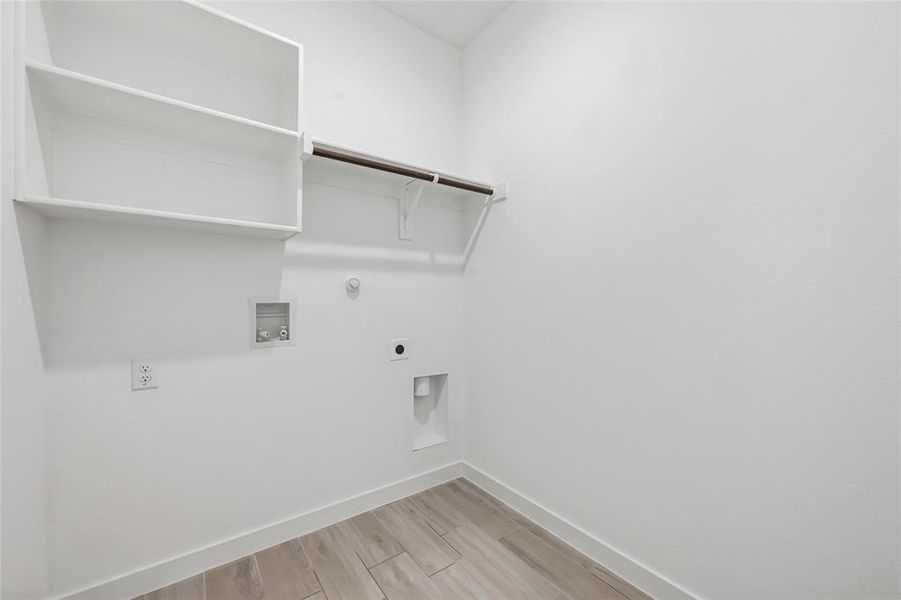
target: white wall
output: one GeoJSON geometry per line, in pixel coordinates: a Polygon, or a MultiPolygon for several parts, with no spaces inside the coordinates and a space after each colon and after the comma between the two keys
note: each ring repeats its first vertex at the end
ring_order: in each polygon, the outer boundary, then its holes
{"type": "Polygon", "coordinates": [[[466,459],[703,597],[888,597],[897,593],[898,471],[897,293],[898,9],[896,5],[517,4],[501,16],[464,55],[465,80],[458,52],[368,3],[216,3],[218,8],[305,43],[305,125],[315,136],[451,170],[459,166],[513,182],[511,203],[493,212],[463,286],[454,271],[434,267],[435,253],[459,250],[460,213],[426,205],[412,246],[397,243],[395,201],[363,192],[358,181],[313,177],[305,187],[305,233],[282,247],[271,242],[74,222],[44,222],[3,202],[2,441],[3,598],[40,598],[44,591],[44,519],[52,594],[62,594],[459,458],[460,411],[453,411],[452,443],[418,454],[409,453],[409,378],[415,373],[450,370],[452,393],[461,398],[463,342],[481,350],[467,366],[466,459]],[[299,343],[293,350],[249,351],[246,343],[247,295],[292,294],[300,300],[299,343]],[[159,356],[160,391],[129,392],[129,358],[159,356]],[[399,334],[416,340],[413,361],[388,366],[383,344],[399,334]],[[341,289],[350,272],[362,277],[364,293],[354,302],[341,289]],[[459,165],[460,131],[465,129],[465,165],[459,165]]]}
{"type": "Polygon", "coordinates": [[[452,170],[458,166],[461,135],[461,63],[459,51],[399,19],[371,2],[208,2],[217,8],[304,44],[304,127],[315,137],[373,151],[417,164],[452,170]]]}
{"type": "MultiPolygon", "coordinates": [[[[462,213],[427,205],[416,224],[421,234],[413,244],[397,241],[397,200],[369,193],[356,181],[324,178],[304,185],[304,234],[286,243],[69,221],[50,221],[46,246],[48,300],[39,318],[49,389],[49,562],[51,593],[61,594],[460,459],[458,411],[452,408],[451,443],[412,454],[412,375],[450,371],[452,402],[461,384],[462,281],[458,273],[429,265],[433,251],[459,251],[462,213]],[[247,297],[280,294],[297,297],[300,309],[295,349],[249,350],[247,297]],[[130,357],[159,356],[160,390],[130,392],[130,357]],[[415,355],[407,362],[388,363],[388,339],[405,336],[412,338],[415,355]],[[344,279],[354,273],[364,282],[358,300],[345,296],[344,279]]],[[[460,53],[371,4],[221,3],[216,7],[305,44],[304,124],[315,136],[441,167],[456,168],[461,112],[460,53]]]]}
{"type": "Polygon", "coordinates": [[[473,167],[512,181],[510,210],[494,211],[465,281],[465,337],[480,353],[468,361],[465,459],[703,598],[890,598],[898,593],[898,197],[899,21],[897,4],[741,3],[517,3],[502,15],[464,53],[464,155],[473,167]]]}
{"type": "Polygon", "coordinates": [[[2,399],[2,431],[2,467],[0,473],[2,488],[0,518],[2,522],[2,586],[0,592],[3,598],[20,599],[43,598],[46,590],[46,541],[47,529],[45,405],[46,387],[36,328],[32,293],[36,292],[43,269],[43,251],[40,246],[45,239],[46,226],[37,215],[14,209],[11,191],[4,188],[2,214],[2,267],[3,273],[1,326],[3,335],[0,369],[3,373],[0,395],[2,399]],[[25,252],[19,242],[27,245],[25,252]]]}
{"type": "Polygon", "coordinates": [[[2,536],[0,540],[0,594],[4,599],[41,598],[46,593],[46,532],[45,391],[42,360],[35,325],[35,307],[43,265],[43,245],[45,225],[37,215],[15,209],[12,202],[14,178],[13,162],[9,160],[14,147],[15,107],[11,92],[16,71],[12,69],[13,12],[9,3],[0,6],[0,60],[0,166],[0,271],[3,275],[0,290],[0,374],[0,510],[2,536]]]}

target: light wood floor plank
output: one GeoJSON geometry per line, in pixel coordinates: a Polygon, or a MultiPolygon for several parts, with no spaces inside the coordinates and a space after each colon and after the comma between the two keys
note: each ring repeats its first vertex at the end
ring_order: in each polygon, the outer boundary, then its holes
{"type": "Polygon", "coordinates": [[[652,597],[637,588],[610,571],[597,564],[593,564],[589,569],[591,573],[615,589],[630,600],[653,600],[652,597]]]}
{"type": "Polygon", "coordinates": [[[329,600],[381,600],[384,596],[348,541],[338,527],[334,525],[300,538],[302,545],[317,576],[323,591],[329,600]]]}
{"type": "Polygon", "coordinates": [[[253,556],[249,556],[235,562],[205,572],[206,598],[220,600],[264,600],[264,595],[261,578],[256,561],[253,556]]]}
{"type": "Polygon", "coordinates": [[[459,526],[444,537],[473,568],[481,585],[492,590],[492,597],[514,598],[540,600],[565,599],[565,595],[533,570],[508,549],[481,529],[471,524],[459,526]]]}
{"type": "MultiPolygon", "coordinates": [[[[502,504],[502,510],[522,527],[546,543],[562,554],[583,567],[593,575],[612,587],[630,600],[652,600],[651,597],[586,556],[538,525],[508,506],[502,504]]],[[[470,486],[477,489],[472,483],[466,482],[470,486]]]]}
{"type": "Polygon", "coordinates": [[[606,600],[622,600],[626,598],[616,590],[567,557],[525,529],[520,528],[499,541],[535,571],[562,591],[573,600],[591,599],[606,600]]]}
{"type": "Polygon", "coordinates": [[[453,564],[458,559],[458,555],[447,543],[419,514],[406,503],[400,501],[380,508],[374,511],[377,517],[394,536],[400,544],[423,571],[426,575],[430,575],[453,564]]]}
{"type": "Polygon", "coordinates": [[[475,500],[492,507],[503,512],[506,507],[504,503],[476,485],[463,478],[459,478],[449,483],[457,487],[460,491],[469,495],[475,500]]]}
{"type": "Polygon", "coordinates": [[[459,479],[313,533],[145,595],[134,600],[381,600],[385,597],[380,582],[391,597],[431,598],[440,596],[447,600],[652,600],[647,595],[582,554],[469,481],[459,479]]]}
{"type": "Polygon", "coordinates": [[[371,567],[399,554],[404,550],[394,537],[385,527],[373,512],[368,512],[352,518],[339,524],[340,531],[353,543],[356,552],[366,567],[371,567]]]}
{"type": "Polygon", "coordinates": [[[441,596],[438,590],[427,576],[412,559],[408,554],[403,553],[370,569],[371,573],[389,600],[441,600],[441,596]]]}
{"type": "Polygon", "coordinates": [[[500,600],[499,592],[488,589],[480,582],[481,577],[465,559],[460,559],[458,562],[438,572],[431,577],[432,582],[446,600],[483,600],[487,599],[500,600]]]}
{"type": "Polygon", "coordinates": [[[306,554],[299,539],[295,539],[267,549],[257,553],[256,558],[262,579],[266,600],[294,600],[306,598],[320,591],[320,586],[310,565],[306,554]]]}
{"type": "Polygon", "coordinates": [[[463,490],[452,482],[433,488],[434,493],[452,507],[467,520],[483,530],[491,536],[498,539],[511,533],[517,529],[519,525],[497,508],[484,503],[463,490]]]}
{"type": "Polygon", "coordinates": [[[204,600],[204,592],[203,573],[163,588],[136,598],[135,600],[204,600]]]}
{"type": "Polygon", "coordinates": [[[439,534],[443,535],[468,521],[469,520],[436,494],[433,488],[403,500],[420,514],[439,534]]]}

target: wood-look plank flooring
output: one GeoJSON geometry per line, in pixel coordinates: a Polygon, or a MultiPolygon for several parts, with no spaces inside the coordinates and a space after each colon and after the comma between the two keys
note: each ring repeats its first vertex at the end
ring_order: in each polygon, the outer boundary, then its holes
{"type": "Polygon", "coordinates": [[[468,481],[459,479],[224,565],[140,597],[134,600],[579,600],[651,600],[649,596],[580,553],[468,481]]]}

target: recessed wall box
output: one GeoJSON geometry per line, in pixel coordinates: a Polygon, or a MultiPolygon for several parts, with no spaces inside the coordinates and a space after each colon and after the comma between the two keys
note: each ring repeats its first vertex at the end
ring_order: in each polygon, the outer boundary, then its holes
{"type": "Polygon", "coordinates": [[[448,373],[443,373],[430,375],[418,376],[413,379],[413,429],[412,450],[417,451],[446,442],[448,438],[448,373]]]}
{"type": "Polygon", "coordinates": [[[255,297],[249,299],[250,319],[250,343],[252,348],[258,348],[288,346],[294,346],[296,304],[296,300],[274,297],[255,297]]]}

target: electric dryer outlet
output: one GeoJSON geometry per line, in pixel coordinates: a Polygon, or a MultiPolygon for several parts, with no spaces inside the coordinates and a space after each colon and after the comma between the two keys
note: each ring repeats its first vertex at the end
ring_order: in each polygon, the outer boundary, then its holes
{"type": "Polygon", "coordinates": [[[411,346],[408,338],[397,338],[389,341],[389,360],[393,362],[408,359],[411,353],[411,346]]]}

